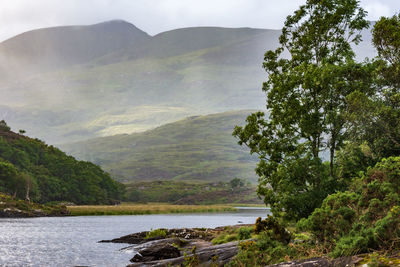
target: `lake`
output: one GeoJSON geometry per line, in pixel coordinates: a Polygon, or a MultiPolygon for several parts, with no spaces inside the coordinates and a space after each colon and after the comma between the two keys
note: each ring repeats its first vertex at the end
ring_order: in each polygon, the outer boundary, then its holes
{"type": "Polygon", "coordinates": [[[120,251],[121,248],[128,246],[128,244],[98,243],[97,241],[111,239],[137,232],[160,228],[203,227],[210,228],[227,225],[254,223],[257,217],[266,217],[269,211],[261,208],[239,208],[238,212],[185,214],[149,215],[115,216],[97,216],[30,218],[26,219],[0,219],[0,266],[124,266],[128,265],[133,255],[131,251],[120,251]]]}

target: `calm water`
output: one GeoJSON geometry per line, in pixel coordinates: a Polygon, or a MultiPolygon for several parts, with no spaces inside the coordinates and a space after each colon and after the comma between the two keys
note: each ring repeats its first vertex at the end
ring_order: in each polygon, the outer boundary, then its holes
{"type": "Polygon", "coordinates": [[[213,227],[243,223],[254,223],[257,217],[266,217],[268,210],[256,209],[243,209],[234,213],[187,214],[161,215],[109,216],[93,216],[50,218],[12,219],[0,219],[0,266],[74,266],[78,265],[91,266],[126,266],[132,256],[132,252],[119,250],[129,244],[96,243],[100,240],[115,238],[132,233],[159,228],[200,227],[213,227]]]}

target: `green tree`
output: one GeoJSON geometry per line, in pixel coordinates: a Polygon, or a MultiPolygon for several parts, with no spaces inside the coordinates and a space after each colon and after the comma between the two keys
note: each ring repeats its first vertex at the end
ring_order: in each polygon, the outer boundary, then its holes
{"type": "Polygon", "coordinates": [[[390,18],[382,17],[375,25],[373,31],[373,43],[378,53],[378,58],[375,60],[378,91],[377,89],[373,95],[368,95],[360,91],[355,92],[348,97],[349,107],[349,124],[348,128],[352,130],[352,140],[359,143],[365,142],[371,149],[377,162],[384,157],[395,156],[400,154],[400,69],[400,15],[396,15],[390,18]]]}
{"type": "Polygon", "coordinates": [[[239,138],[239,144],[245,144],[251,149],[251,153],[256,153],[261,157],[256,171],[260,178],[258,193],[264,196],[264,202],[270,206],[275,216],[284,211],[288,217],[296,219],[307,216],[320,205],[323,199],[337,188],[334,165],[335,153],[342,146],[344,139],[345,112],[347,108],[346,96],[355,90],[364,91],[370,88],[373,81],[370,73],[373,66],[369,64],[361,64],[354,61],[354,53],[351,47],[351,42],[356,44],[361,40],[360,31],[368,26],[364,10],[360,8],[357,0],[309,0],[292,15],[287,17],[280,39],[281,46],[276,50],[266,52],[263,66],[268,74],[268,79],[262,86],[267,95],[267,103],[268,119],[262,111],[249,115],[246,127],[236,127],[233,134],[239,138]],[[323,153],[329,153],[329,164],[324,164],[321,159],[323,153]]]}
{"type": "Polygon", "coordinates": [[[7,192],[13,194],[15,190],[14,187],[14,182],[18,175],[18,171],[13,164],[6,162],[2,161],[0,157],[0,191],[5,192],[7,192]]]}
{"type": "Polygon", "coordinates": [[[6,132],[10,131],[10,128],[4,120],[1,120],[0,123],[0,131],[4,131],[6,132]]]}
{"type": "Polygon", "coordinates": [[[242,179],[236,177],[234,178],[229,182],[232,189],[237,189],[242,187],[246,184],[245,183],[242,179]]]}

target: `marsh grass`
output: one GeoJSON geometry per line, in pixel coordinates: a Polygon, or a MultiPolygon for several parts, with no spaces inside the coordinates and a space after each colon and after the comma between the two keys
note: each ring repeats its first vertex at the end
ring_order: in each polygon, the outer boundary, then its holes
{"type": "Polygon", "coordinates": [[[146,204],[137,204],[125,203],[121,205],[98,205],[76,206],[69,206],[67,207],[73,216],[92,215],[136,215],[159,214],[182,213],[216,212],[235,211],[237,210],[233,207],[225,205],[182,205],[162,204],[158,203],[146,204]]]}

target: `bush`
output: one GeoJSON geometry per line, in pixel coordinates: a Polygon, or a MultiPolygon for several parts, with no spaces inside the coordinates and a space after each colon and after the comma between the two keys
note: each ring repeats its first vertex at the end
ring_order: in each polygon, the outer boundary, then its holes
{"type": "Polygon", "coordinates": [[[238,239],[238,235],[236,234],[222,234],[218,236],[211,241],[213,245],[221,244],[237,240],[238,239]]]}
{"type": "Polygon", "coordinates": [[[153,229],[147,233],[145,237],[145,239],[153,238],[158,237],[166,237],[167,234],[166,229],[154,229],[153,231],[153,229]]]}
{"type": "Polygon", "coordinates": [[[276,218],[272,216],[268,215],[267,219],[262,220],[261,217],[257,218],[255,225],[255,233],[257,234],[265,231],[271,239],[277,241],[287,244],[289,243],[292,237],[290,233],[286,230],[284,226],[282,226],[276,218]]]}
{"type": "Polygon", "coordinates": [[[247,227],[241,227],[240,229],[239,227],[238,236],[239,240],[249,239],[251,236],[251,229],[247,227]]]}
{"type": "Polygon", "coordinates": [[[388,250],[399,249],[400,245],[397,241],[400,237],[400,157],[390,157],[376,164],[374,168],[369,168],[366,175],[354,180],[350,187],[353,191],[348,191],[337,193],[327,197],[323,202],[321,208],[316,209],[308,219],[300,221],[298,224],[299,229],[308,230],[313,234],[316,240],[325,244],[326,248],[331,251],[333,257],[352,255],[378,249],[388,250]]]}

